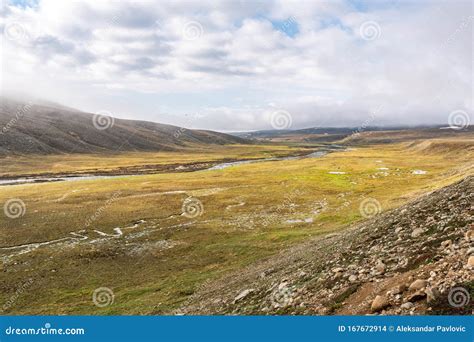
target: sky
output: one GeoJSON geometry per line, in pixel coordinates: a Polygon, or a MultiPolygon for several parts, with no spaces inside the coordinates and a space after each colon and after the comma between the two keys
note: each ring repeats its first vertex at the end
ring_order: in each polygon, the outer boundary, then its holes
{"type": "Polygon", "coordinates": [[[0,9],[1,61],[1,94],[19,94],[45,99],[90,112],[107,112],[116,117],[168,123],[186,127],[224,131],[243,131],[269,129],[294,129],[310,127],[338,127],[448,124],[452,121],[473,122],[473,1],[448,0],[444,1],[367,1],[213,0],[187,1],[25,0],[3,1],[0,9]]]}

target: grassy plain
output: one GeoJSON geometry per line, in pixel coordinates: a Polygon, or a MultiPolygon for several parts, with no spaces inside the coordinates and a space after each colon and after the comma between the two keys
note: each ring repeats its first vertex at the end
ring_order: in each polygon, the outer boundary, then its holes
{"type": "Polygon", "coordinates": [[[1,159],[0,177],[12,177],[20,175],[28,175],[74,173],[92,173],[113,171],[132,167],[136,170],[145,169],[152,165],[185,164],[203,162],[210,162],[230,160],[255,159],[284,156],[304,152],[305,148],[273,145],[229,145],[221,146],[217,145],[207,148],[202,145],[195,148],[184,149],[178,152],[131,152],[111,154],[81,154],[10,156],[1,159]]]}
{"type": "MultiPolygon", "coordinates": [[[[0,250],[3,261],[0,277],[0,303],[14,303],[3,309],[5,313],[22,314],[165,314],[180,306],[200,286],[205,286],[205,282],[279,252],[284,248],[311,237],[336,231],[363,218],[359,207],[366,198],[376,199],[382,211],[395,207],[422,193],[444,186],[472,172],[472,151],[447,150],[430,152],[428,148],[403,144],[362,147],[330,154],[322,158],[264,162],[237,166],[220,170],[133,176],[94,180],[20,185],[0,187],[0,204],[12,198],[19,198],[26,204],[25,216],[13,219],[0,215],[0,248],[70,237],[72,232],[89,238],[79,241],[58,242],[33,249],[0,250]],[[97,307],[92,300],[94,290],[101,287],[110,288],[114,294],[114,303],[104,307],[97,307]],[[202,202],[201,215],[189,218],[183,215],[183,203],[189,196],[202,202]],[[115,235],[114,228],[120,228],[124,235],[114,237],[104,236],[97,232],[115,235]],[[416,170],[427,171],[416,175],[416,170]]],[[[156,154],[156,162],[179,158],[190,160],[211,158],[226,159],[231,153],[222,151],[192,156],[156,154]]],[[[138,162],[149,162],[149,156],[137,156],[122,161],[118,155],[111,161],[105,160],[101,168],[138,162]]],[[[73,169],[84,165],[79,156],[74,156],[65,163],[73,169]]],[[[8,172],[23,172],[30,167],[26,159],[22,169],[9,163],[8,172]]],[[[261,149],[246,146],[248,152],[245,156],[262,157],[261,149]]],[[[49,170],[49,161],[39,168],[39,161],[32,161],[34,170],[49,170]]],[[[244,149],[233,152],[242,157],[244,149]]],[[[285,154],[288,148],[278,147],[285,154]]]]}

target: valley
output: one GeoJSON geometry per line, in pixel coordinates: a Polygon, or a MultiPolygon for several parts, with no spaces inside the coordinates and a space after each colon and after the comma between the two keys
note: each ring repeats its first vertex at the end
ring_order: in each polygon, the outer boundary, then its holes
{"type": "Polygon", "coordinates": [[[117,177],[60,182],[9,185],[0,187],[0,199],[6,213],[8,200],[19,199],[19,210],[0,216],[0,255],[2,262],[0,297],[4,302],[15,302],[2,310],[9,314],[170,314],[178,312],[192,298],[210,283],[263,261],[278,257],[282,252],[309,240],[322,238],[345,230],[352,225],[371,219],[428,193],[463,179],[472,173],[473,137],[468,133],[450,138],[352,146],[315,158],[289,158],[231,165],[225,167],[191,172],[170,172],[166,165],[188,164],[205,162],[213,165],[227,161],[282,157],[305,154],[318,148],[266,144],[226,145],[190,153],[126,153],[106,157],[78,154],[67,155],[25,156],[3,159],[1,177],[41,175],[110,172],[120,169],[148,169],[147,165],[165,165],[161,173],[128,175],[117,177]],[[94,305],[91,297],[97,288],[106,288],[113,292],[113,303],[103,306],[94,305]]]}

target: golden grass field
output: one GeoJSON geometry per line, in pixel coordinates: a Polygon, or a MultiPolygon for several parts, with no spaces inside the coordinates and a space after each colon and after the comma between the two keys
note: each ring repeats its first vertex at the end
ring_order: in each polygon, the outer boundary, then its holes
{"type": "MultiPolygon", "coordinates": [[[[359,207],[365,199],[374,199],[383,211],[398,206],[419,195],[451,183],[472,172],[473,140],[468,140],[469,149],[458,149],[458,142],[445,140],[440,143],[448,148],[437,149],[435,144],[403,143],[358,147],[316,158],[280,161],[270,161],[241,165],[220,170],[131,176],[94,180],[17,185],[0,187],[0,204],[16,197],[25,203],[26,213],[18,218],[0,217],[0,255],[3,261],[0,282],[0,301],[11,303],[2,310],[8,314],[167,314],[178,307],[205,282],[275,254],[283,249],[308,238],[336,231],[364,218],[359,207]],[[105,286],[114,292],[113,304],[103,307],[95,306],[91,298],[94,290],[105,286]],[[191,197],[202,204],[198,217],[183,216],[183,203],[191,197]],[[75,237],[35,248],[4,249],[8,247],[75,237]],[[121,236],[114,228],[120,228],[121,236]]],[[[107,157],[77,155],[40,157],[3,160],[1,174],[35,174],[45,172],[75,172],[87,169],[112,169],[117,167],[155,163],[177,163],[212,160],[259,158],[299,151],[282,146],[238,146],[187,154],[164,153],[115,155],[107,157]]]]}

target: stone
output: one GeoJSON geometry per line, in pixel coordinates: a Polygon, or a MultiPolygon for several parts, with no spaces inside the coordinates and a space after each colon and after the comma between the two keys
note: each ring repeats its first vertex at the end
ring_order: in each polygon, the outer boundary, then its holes
{"type": "Polygon", "coordinates": [[[239,294],[239,295],[235,297],[234,302],[234,303],[243,299],[256,290],[254,289],[247,289],[243,291],[239,294]]]}
{"type": "Polygon", "coordinates": [[[468,266],[470,267],[474,267],[474,256],[470,256],[468,259],[468,266]]]}
{"type": "Polygon", "coordinates": [[[411,237],[415,238],[419,236],[424,233],[424,230],[422,228],[418,228],[414,230],[413,231],[411,235],[411,237]]]}
{"type": "Polygon", "coordinates": [[[423,299],[427,297],[426,293],[423,291],[418,291],[414,293],[407,298],[409,302],[415,302],[423,299]]]}
{"type": "Polygon", "coordinates": [[[344,271],[344,269],[340,267],[336,267],[338,268],[334,268],[332,271],[335,273],[340,273],[344,271]]]}
{"type": "Polygon", "coordinates": [[[437,288],[433,287],[431,288],[427,288],[425,289],[425,293],[427,296],[427,302],[430,303],[434,302],[435,300],[439,298],[441,294],[439,290],[437,288]]]}
{"type": "Polygon", "coordinates": [[[358,280],[358,277],[356,275],[352,275],[347,279],[351,282],[354,282],[358,280]]]}
{"type": "Polygon", "coordinates": [[[403,303],[401,306],[401,308],[407,310],[411,309],[414,305],[412,302],[405,302],[407,303],[403,303]]]}
{"type": "Polygon", "coordinates": [[[446,240],[441,243],[441,247],[446,248],[450,247],[452,244],[452,240],[446,240]]]}
{"type": "Polygon", "coordinates": [[[474,239],[474,230],[472,229],[468,230],[465,234],[465,237],[467,241],[473,241],[474,239]]]}
{"type": "Polygon", "coordinates": [[[420,290],[426,287],[427,283],[427,281],[422,279],[418,279],[411,283],[410,287],[409,285],[409,290],[420,290]]]}
{"type": "Polygon", "coordinates": [[[390,305],[386,297],[384,296],[377,295],[373,301],[371,305],[371,308],[372,312],[377,312],[382,310],[390,305]]]}
{"type": "Polygon", "coordinates": [[[385,272],[386,266],[381,260],[379,260],[376,265],[375,268],[378,273],[383,274],[385,272]]]}
{"type": "Polygon", "coordinates": [[[402,285],[398,285],[394,287],[391,291],[392,294],[397,295],[403,293],[405,290],[406,292],[407,286],[404,284],[400,284],[402,285]]]}

